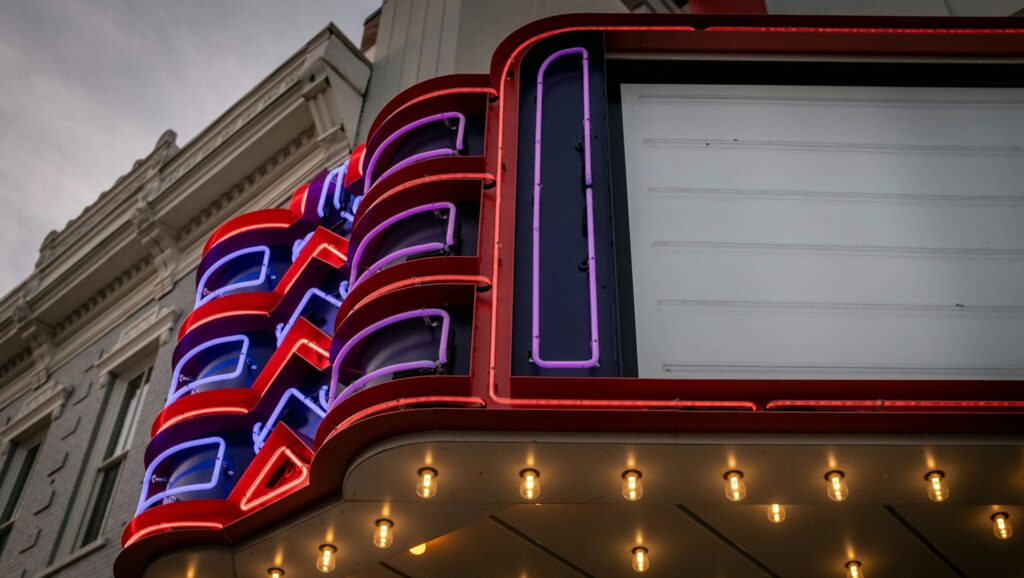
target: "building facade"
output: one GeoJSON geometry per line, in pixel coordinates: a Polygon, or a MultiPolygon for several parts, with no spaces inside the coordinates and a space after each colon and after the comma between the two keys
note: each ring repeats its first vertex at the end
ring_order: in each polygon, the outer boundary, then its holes
{"type": "MultiPolygon", "coordinates": [[[[740,388],[726,395],[714,389],[662,392],[654,381],[640,383],[654,418],[633,411],[628,418],[610,406],[637,404],[608,379],[643,376],[640,360],[609,339],[623,333],[618,325],[602,325],[620,313],[590,317],[590,339],[583,335],[584,348],[569,344],[586,331],[554,329],[546,353],[555,360],[542,360],[538,336],[534,341],[520,337],[541,334],[520,312],[530,305],[511,307],[531,292],[511,272],[498,273],[497,257],[471,251],[473,219],[458,221],[466,241],[458,251],[446,250],[444,259],[412,276],[459,275],[459,284],[431,292],[414,286],[397,301],[417,301],[416,310],[462,308],[476,316],[452,323],[458,352],[474,351],[465,365],[429,379],[446,378],[444,398],[433,401],[454,415],[465,415],[452,408],[482,394],[475,385],[463,393],[458,376],[470,373],[469,365],[508,377],[490,407],[508,410],[486,426],[463,416],[444,422],[444,409],[425,410],[431,421],[393,430],[388,436],[371,436],[375,449],[317,432],[304,442],[321,449],[348,468],[313,467],[310,488],[288,505],[281,506],[287,492],[272,496],[243,522],[176,542],[167,526],[134,538],[130,522],[147,508],[140,507],[140,494],[159,476],[145,467],[155,461],[146,453],[151,434],[173,429],[166,409],[182,376],[178,337],[189,335],[192,310],[206,303],[208,294],[195,292],[215,266],[205,258],[223,239],[223,224],[267,208],[308,209],[295,191],[320,191],[332,185],[330,171],[348,160],[357,143],[369,142],[370,158],[358,161],[362,171],[348,170],[333,177],[346,184],[364,178],[365,194],[371,195],[374,153],[389,136],[414,123],[418,115],[446,115],[449,108],[464,115],[453,127],[459,130],[480,121],[479,134],[468,133],[459,159],[433,159],[441,174],[460,174],[456,197],[431,199],[437,213],[441,203],[450,203],[449,223],[469,206],[484,236],[488,215],[500,215],[489,192],[504,171],[529,174],[529,166],[501,167],[492,144],[486,144],[506,105],[497,98],[508,77],[490,63],[514,52],[509,43],[535,41],[521,32],[498,48],[499,41],[523,25],[546,16],[585,11],[627,12],[622,3],[387,2],[372,22],[377,40],[359,50],[330,25],[185,147],[179,150],[172,132],[64,230],[46,237],[34,273],[0,303],[0,432],[4,440],[3,472],[0,472],[0,569],[14,576],[108,575],[117,557],[119,576],[264,576],[270,568],[283,567],[289,576],[313,575],[314,543],[337,543],[348,575],[499,575],[502,564],[485,566],[505,551],[523,575],[605,575],[593,569],[585,550],[534,529],[514,500],[505,500],[501,476],[508,463],[515,463],[513,475],[537,468],[555,518],[577,516],[588,523],[610,522],[623,516],[615,507],[601,508],[610,499],[602,491],[586,493],[543,464],[577,454],[577,469],[606,468],[599,454],[645,452],[645,465],[617,455],[623,470],[644,468],[649,486],[660,477],[653,463],[678,464],[678,470],[711,458],[714,448],[749,446],[762,454],[762,461],[814,461],[794,447],[807,446],[818,452],[839,447],[850,462],[869,470],[883,455],[915,455],[939,444],[938,439],[880,438],[866,449],[849,440],[823,441],[822,432],[936,436],[948,431],[960,460],[962,481],[970,464],[1021,482],[1019,415],[1006,414],[1020,394],[1006,394],[1005,384],[1019,383],[1020,375],[1004,374],[994,382],[971,382],[971,394],[932,381],[933,396],[906,395],[908,403],[969,401],[987,412],[944,416],[938,423],[933,414],[812,414],[804,425],[792,414],[758,415],[747,426],[725,424],[728,413],[708,412],[709,409],[744,411],[747,404],[761,411],[774,394],[740,388]],[[463,542],[477,568],[423,567],[369,549],[373,519],[393,519],[397,542],[405,548],[472,528],[478,539],[463,542]],[[431,512],[394,494],[407,484],[409,463],[424,464],[423,452],[452,452],[429,462],[453,494],[441,494],[447,509],[431,512]],[[526,410],[527,417],[515,417],[515,410],[555,392],[552,408],[585,403],[611,426],[596,427],[569,409],[555,419],[579,420],[561,428],[526,410]],[[507,360],[461,341],[482,327],[508,327],[491,336],[511,352],[507,360]],[[641,437],[691,430],[702,435],[681,454],[663,439],[641,437]],[[740,434],[784,432],[792,435],[804,429],[817,436],[789,439],[771,447],[740,434]],[[479,482],[456,481],[453,465],[470,465],[479,470],[479,482]],[[568,375],[582,380],[590,390],[586,395],[551,377],[568,375]],[[442,435],[433,439],[414,437],[430,430],[476,432],[468,437],[442,435]],[[504,303],[497,301],[493,285],[499,277],[509,283],[504,303]],[[346,537],[358,535],[370,553],[346,545],[346,537]],[[689,426],[679,421],[679,407],[700,410],[687,417],[689,426]],[[596,510],[572,510],[571,504],[597,504],[596,510]],[[475,72],[478,75],[433,80],[436,76],[475,72]],[[341,491],[341,475],[347,475],[342,500],[331,492],[341,491]],[[585,440],[573,436],[588,431],[602,434],[585,440]],[[963,455],[976,445],[975,462],[963,455]],[[484,321],[485,312],[506,317],[484,321]],[[129,546],[122,555],[121,529],[129,546]],[[499,551],[487,551],[482,544],[498,545],[499,551]]],[[[593,45],[594,37],[565,35],[548,43],[556,50],[593,55],[594,60],[623,58],[618,54],[686,51],[724,53],[723,47],[738,41],[747,50],[787,53],[820,51],[818,36],[813,44],[782,37],[759,38],[756,20],[584,20],[610,46],[593,45]],[[734,37],[698,37],[697,48],[674,46],[672,37],[658,35],[659,26],[675,31],[718,25],[737,28],[720,32],[734,37]]],[[[1012,21],[956,22],[948,28],[1004,31],[958,35],[953,49],[952,35],[922,42],[923,32],[873,44],[857,35],[888,26],[883,20],[857,22],[855,37],[824,40],[832,52],[863,53],[870,50],[907,57],[919,49],[928,58],[937,54],[996,60],[1021,48],[1012,21]]],[[[872,495],[866,503],[888,507],[898,503],[887,520],[902,528],[897,534],[902,553],[889,569],[918,565],[947,575],[970,575],[995,559],[1011,573],[1024,565],[1011,549],[979,561],[920,528],[929,514],[918,514],[916,503],[899,510],[900,498],[872,495]]],[[[790,575],[750,545],[759,542],[713,512],[676,507],[676,513],[701,530],[709,560],[688,563],[706,569],[728,569],[729,575],[790,575]]],[[[599,277],[602,266],[593,249],[579,247],[587,261],[565,280],[566,292],[582,286],[582,297],[558,305],[566,315],[587,319],[587,304],[606,303],[612,281],[599,277]]],[[[965,517],[971,505],[997,503],[1019,520],[1021,489],[963,483],[965,517]]],[[[653,572],[668,572],[671,546],[655,536],[633,537],[625,551],[626,564],[634,547],[650,547],[653,572]]],[[[849,390],[828,398],[796,387],[781,397],[789,401],[850,401],[849,390]]],[[[385,215],[417,208],[396,193],[390,200],[375,198],[376,212],[385,215]]],[[[893,399],[894,390],[863,383],[855,399],[893,399]]],[[[871,548],[843,545],[865,561],[866,571],[886,564],[871,548]]],[[[529,255],[529,242],[510,230],[490,242],[516,244],[520,255],[529,255]]],[[[385,296],[363,310],[369,320],[393,311],[385,296]]],[[[416,180],[396,166],[377,178],[394,184],[416,180]]],[[[350,425],[361,409],[325,417],[336,428],[350,425]]],[[[634,11],[675,11],[680,6],[652,2],[636,3],[634,11]]],[[[555,36],[575,20],[525,30],[555,36]]],[[[669,491],[655,503],[685,504],[694,498],[669,491]]],[[[584,223],[592,238],[613,238],[596,220],[584,223]]],[[[406,399],[397,407],[416,406],[409,392],[388,393],[390,401],[406,399]]],[[[907,28],[941,30],[939,21],[905,22],[907,28]]],[[[613,198],[569,210],[608,210],[613,198]]],[[[947,16],[960,6],[942,2],[916,11],[944,8],[947,16]]],[[[546,67],[538,62],[516,61],[523,71],[546,67]]],[[[571,102],[575,93],[561,94],[553,87],[550,98],[571,102]]],[[[594,164],[608,183],[619,177],[594,164]]],[[[999,5],[1000,15],[1010,15],[1017,7],[999,5]]],[[[810,516],[821,516],[815,504],[805,504],[810,516]]],[[[335,361],[341,341],[328,345],[335,361]]],[[[327,407],[336,408],[336,392],[330,392],[327,407]]],[[[662,465],[660,479],[677,474],[662,465]]],[[[595,150],[594,155],[614,156],[610,149],[595,150]]],[[[870,527],[876,518],[864,519],[857,527],[870,527]]],[[[657,509],[647,512],[654,520],[665,514],[657,509]]],[[[579,111],[589,127],[591,110],[579,111]]],[[[778,21],[780,29],[800,21],[778,21]]],[[[609,569],[607,575],[623,574],[622,568],[609,569]]],[[[360,240],[373,232],[364,225],[360,240]]],[[[577,162],[577,150],[565,162],[577,162]]]]}

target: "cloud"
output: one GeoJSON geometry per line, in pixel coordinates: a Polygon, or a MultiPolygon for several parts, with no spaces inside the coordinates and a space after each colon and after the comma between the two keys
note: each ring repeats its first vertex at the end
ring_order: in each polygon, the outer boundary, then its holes
{"type": "Polygon", "coordinates": [[[0,33],[0,143],[0,295],[22,281],[32,270],[41,241],[50,230],[61,228],[131,168],[133,162],[149,153],[160,135],[170,127],[179,134],[179,145],[186,143],[333,20],[358,45],[363,19],[379,5],[381,0],[306,0],[299,2],[260,0],[229,2],[114,0],[87,3],[70,0],[20,2],[1,0],[4,4],[0,33]]]}

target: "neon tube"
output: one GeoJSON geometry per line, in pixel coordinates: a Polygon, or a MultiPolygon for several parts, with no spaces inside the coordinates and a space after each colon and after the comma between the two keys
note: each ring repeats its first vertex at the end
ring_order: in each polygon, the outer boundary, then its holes
{"type": "Polygon", "coordinates": [[[124,547],[126,548],[135,542],[149,536],[167,531],[173,531],[177,529],[204,529],[216,531],[223,528],[224,524],[216,522],[188,521],[173,522],[165,522],[150,526],[140,530],[134,534],[124,543],[124,547]]]}
{"type": "Polygon", "coordinates": [[[216,486],[218,482],[226,448],[226,442],[221,437],[207,437],[178,444],[160,453],[151,463],[147,469],[143,482],[143,488],[135,515],[137,516],[154,504],[166,498],[187,492],[207,490],[216,486]],[[214,445],[218,448],[213,468],[213,473],[210,480],[202,483],[188,484],[175,488],[168,488],[150,497],[146,498],[157,467],[170,456],[182,451],[201,446],[214,445]]]}
{"type": "Polygon", "coordinates": [[[357,391],[352,386],[359,385],[360,387],[368,381],[383,374],[414,369],[424,369],[428,368],[426,364],[434,368],[447,363],[447,345],[451,322],[449,314],[445,310],[436,308],[424,308],[393,315],[370,325],[360,331],[341,348],[332,366],[330,389],[331,410],[337,405],[341,398],[338,389],[339,373],[341,366],[347,355],[355,345],[371,334],[387,326],[411,319],[434,317],[442,317],[442,327],[437,361],[426,361],[406,362],[381,368],[363,376],[345,388],[357,391]],[[416,367],[411,366],[415,363],[416,367]]]}
{"type": "Polygon", "coordinates": [[[296,478],[255,499],[251,497],[259,486],[255,484],[248,489],[242,497],[238,506],[244,511],[249,511],[278,497],[289,493],[293,489],[303,484],[308,478],[309,466],[286,446],[281,446],[267,462],[257,477],[257,481],[264,479],[272,467],[276,464],[276,460],[281,454],[285,454],[298,468],[299,474],[296,478]]]}
{"type": "MultiPolygon", "coordinates": [[[[406,182],[398,184],[375,198],[366,208],[367,211],[375,206],[382,200],[409,188],[419,185],[424,184],[441,181],[460,180],[471,180],[494,181],[494,176],[489,173],[448,173],[423,177],[406,182]]],[[[365,198],[360,195],[359,199],[365,198]]]]}
{"type": "Polygon", "coordinates": [[[334,185],[333,197],[336,208],[338,208],[338,200],[342,187],[344,174],[348,167],[347,159],[342,165],[330,171],[326,177],[321,188],[321,194],[318,203],[318,208],[317,215],[322,218],[325,216],[325,201],[328,195],[327,190],[333,179],[334,185]]]}
{"type": "Polygon", "coordinates": [[[258,453],[265,443],[267,439],[280,419],[285,406],[290,399],[294,398],[299,400],[322,420],[326,413],[318,404],[312,401],[300,391],[294,388],[288,388],[280,398],[277,405],[266,422],[266,426],[262,422],[257,422],[253,427],[252,433],[254,453],[258,453]]]}
{"type": "Polygon", "coordinates": [[[463,144],[466,120],[464,114],[457,112],[448,112],[432,115],[415,121],[404,126],[388,136],[374,152],[367,166],[364,176],[364,195],[370,190],[374,182],[392,173],[416,162],[430,158],[444,156],[451,156],[463,148],[463,144]],[[443,148],[416,154],[393,165],[379,177],[374,179],[375,168],[380,156],[389,146],[408,133],[432,122],[445,121],[455,118],[459,120],[457,131],[455,149],[443,148]]]}
{"type": "Polygon", "coordinates": [[[179,361],[175,368],[172,378],[171,387],[166,405],[169,405],[187,392],[196,391],[201,385],[233,379],[242,374],[250,343],[249,336],[239,334],[213,339],[203,343],[190,351],[179,361]],[[184,364],[203,351],[216,346],[236,341],[240,342],[238,362],[235,368],[231,373],[217,374],[192,381],[184,387],[179,387],[184,377],[182,373],[184,364]]]}
{"type": "Polygon", "coordinates": [[[266,246],[258,246],[238,250],[218,260],[204,273],[197,285],[195,308],[200,306],[228,292],[247,287],[259,285],[266,279],[269,265],[270,249],[266,246]],[[259,278],[255,280],[236,282],[207,293],[206,284],[213,273],[227,263],[241,255],[262,252],[263,256],[259,278]]]}
{"type": "Polygon", "coordinates": [[[598,365],[600,350],[598,330],[596,273],[590,133],[589,61],[587,51],[582,46],[557,51],[544,60],[538,71],[535,122],[533,204],[532,313],[532,333],[531,360],[540,367],[554,369],[590,368],[598,365]],[[544,360],[541,355],[540,304],[540,245],[542,180],[541,175],[542,140],[543,80],[546,69],[553,61],[571,54],[580,54],[582,59],[585,186],[587,221],[587,256],[589,297],[591,356],[584,360],[544,360]]]}
{"type": "Polygon", "coordinates": [[[362,280],[383,268],[387,263],[409,255],[431,251],[444,250],[454,245],[454,231],[456,218],[456,208],[452,202],[436,202],[406,210],[390,217],[375,227],[361,239],[351,260],[350,278],[348,290],[350,291],[362,280]],[[370,241],[389,227],[402,220],[411,216],[439,210],[448,210],[449,214],[446,232],[445,241],[421,244],[401,249],[380,259],[368,268],[363,274],[359,275],[358,269],[365,249],[370,241]]]}
{"type": "Polygon", "coordinates": [[[277,333],[277,345],[280,346],[286,336],[298,319],[309,302],[313,297],[317,297],[327,302],[337,310],[341,305],[341,301],[324,292],[317,288],[311,288],[304,296],[293,312],[287,323],[282,325],[280,330],[277,333]]]}

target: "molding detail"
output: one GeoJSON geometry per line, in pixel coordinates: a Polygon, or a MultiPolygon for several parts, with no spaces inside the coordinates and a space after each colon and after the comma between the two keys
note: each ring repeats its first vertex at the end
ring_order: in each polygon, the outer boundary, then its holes
{"type": "Polygon", "coordinates": [[[1,382],[16,371],[28,360],[32,358],[31,348],[26,347],[0,365],[0,382],[1,382]]]}
{"type": "Polygon", "coordinates": [[[200,233],[205,233],[211,221],[229,207],[276,167],[281,164],[310,141],[314,135],[314,130],[307,130],[302,133],[283,148],[277,151],[250,174],[205,207],[180,230],[177,239],[178,243],[183,243],[200,233]]]}
{"type": "Polygon", "coordinates": [[[57,324],[55,332],[57,336],[63,335],[80,320],[103,303],[109,298],[131,281],[138,277],[141,272],[145,271],[152,261],[152,257],[148,256],[141,259],[104,287],[95,293],[81,305],[64,318],[57,324]]]}
{"type": "Polygon", "coordinates": [[[54,328],[36,319],[24,295],[19,293],[13,316],[18,331],[21,335],[23,340],[29,344],[31,356],[34,362],[33,370],[34,374],[33,385],[42,385],[49,377],[51,364],[54,354],[53,340],[55,333],[54,328]]]}
{"type": "Polygon", "coordinates": [[[71,392],[70,388],[56,381],[52,381],[28,396],[14,418],[0,429],[0,438],[5,444],[41,422],[55,420],[60,416],[66,401],[71,392]]]}
{"type": "Polygon", "coordinates": [[[173,229],[159,222],[155,217],[155,213],[147,200],[148,194],[139,197],[131,217],[136,233],[143,244],[148,250],[157,271],[156,284],[156,297],[164,295],[172,290],[174,283],[174,275],[180,255],[179,249],[176,242],[176,235],[173,229]]]}
{"type": "Polygon", "coordinates": [[[116,372],[137,361],[137,357],[145,351],[154,350],[165,343],[171,338],[173,329],[181,313],[178,308],[156,305],[136,320],[123,329],[116,343],[107,354],[96,362],[96,367],[99,375],[116,372]]]}

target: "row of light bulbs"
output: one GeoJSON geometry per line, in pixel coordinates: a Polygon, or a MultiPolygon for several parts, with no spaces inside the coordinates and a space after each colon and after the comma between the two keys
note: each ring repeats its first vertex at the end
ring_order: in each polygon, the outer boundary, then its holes
{"type": "MultiPolygon", "coordinates": [[[[537,500],[541,492],[540,472],[532,467],[519,471],[519,492],[522,498],[529,501],[537,500]]],[[[832,470],[825,474],[827,496],[832,501],[841,502],[847,499],[850,491],[843,470],[832,470]]],[[[438,471],[430,467],[422,467],[417,472],[416,494],[423,499],[433,498],[438,492],[438,471]]],[[[627,501],[635,502],[642,498],[644,492],[641,470],[631,469],[623,472],[622,495],[627,501]]],[[[935,470],[925,474],[929,499],[934,502],[943,502],[949,498],[949,488],[943,471],[935,470]]],[[[724,473],[726,498],[733,502],[742,501],[748,495],[741,470],[731,470],[724,473]]],[[[375,521],[372,543],[383,550],[392,546],[394,538],[394,521],[382,518],[375,521]]],[[[329,543],[320,546],[316,564],[318,570],[325,573],[335,569],[337,548],[329,543]]],[[[1003,540],[1011,538],[1013,530],[1007,512],[999,512],[991,516],[994,536],[1003,540]]],[[[641,545],[631,549],[632,567],[636,572],[643,573],[650,569],[649,550],[641,545]]],[[[767,516],[770,522],[778,524],[786,519],[785,505],[773,503],[767,507],[767,516]]],[[[847,578],[864,578],[862,563],[852,560],[845,564],[847,578]]],[[[284,570],[274,567],[268,569],[269,578],[284,578],[284,570]]],[[[422,555],[426,549],[425,543],[408,550],[415,555],[422,555]]]]}
{"type": "MultiPolygon", "coordinates": [[[[823,475],[826,482],[826,494],[830,500],[837,502],[845,501],[849,495],[849,488],[845,478],[845,473],[840,470],[832,470],[823,475]]],[[[925,479],[928,485],[927,495],[932,502],[944,502],[949,496],[949,487],[945,480],[945,472],[934,470],[925,475],[925,479]]],[[[746,498],[747,492],[743,479],[743,472],[736,470],[731,470],[722,475],[727,482],[725,491],[726,497],[731,501],[737,502],[746,498]]]]}

